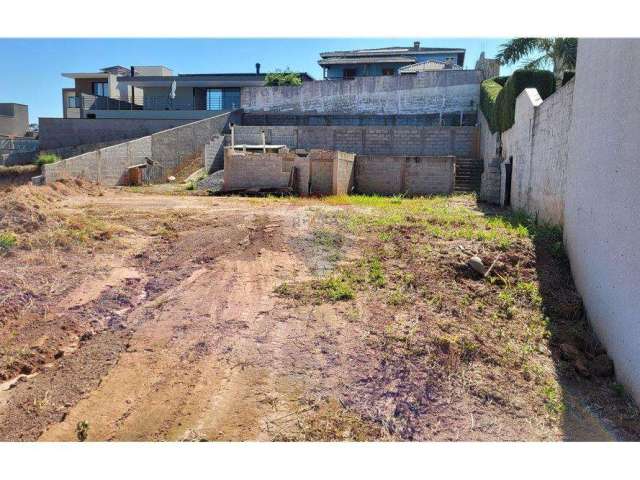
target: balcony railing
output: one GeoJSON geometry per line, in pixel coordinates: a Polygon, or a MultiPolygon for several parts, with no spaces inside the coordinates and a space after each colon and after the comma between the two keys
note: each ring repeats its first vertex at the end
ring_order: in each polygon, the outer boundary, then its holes
{"type": "Polygon", "coordinates": [[[142,106],[119,100],[106,97],[90,95],[82,93],[80,96],[76,96],[68,97],[67,104],[67,108],[78,108],[85,111],[92,110],[143,110],[142,106]]]}

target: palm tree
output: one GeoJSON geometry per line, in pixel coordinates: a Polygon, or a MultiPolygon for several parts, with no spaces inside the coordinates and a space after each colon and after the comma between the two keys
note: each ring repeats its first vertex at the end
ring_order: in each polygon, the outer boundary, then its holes
{"type": "Polygon", "coordinates": [[[551,66],[555,77],[557,81],[561,81],[562,75],[565,70],[570,70],[575,69],[577,53],[577,38],[560,37],[556,38],[515,38],[502,45],[497,57],[501,64],[506,65],[514,64],[522,60],[522,67],[526,69],[542,69],[551,66]]]}

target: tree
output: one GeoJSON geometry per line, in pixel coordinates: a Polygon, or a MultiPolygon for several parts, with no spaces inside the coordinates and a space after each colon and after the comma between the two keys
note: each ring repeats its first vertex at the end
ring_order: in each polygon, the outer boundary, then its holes
{"type": "Polygon", "coordinates": [[[526,69],[543,69],[551,67],[557,82],[562,82],[563,71],[575,69],[577,54],[577,38],[559,37],[557,38],[515,38],[502,45],[496,58],[504,65],[509,65],[522,61],[522,67],[526,69]]]}
{"type": "Polygon", "coordinates": [[[302,85],[302,81],[301,77],[299,73],[293,72],[288,70],[284,71],[276,71],[276,72],[267,74],[265,80],[265,86],[283,86],[287,85],[292,86],[298,86],[302,85]]]}

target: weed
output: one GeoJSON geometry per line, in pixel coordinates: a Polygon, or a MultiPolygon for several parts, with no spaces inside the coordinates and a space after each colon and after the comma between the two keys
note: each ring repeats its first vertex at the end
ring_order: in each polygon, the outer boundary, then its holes
{"type": "Polygon", "coordinates": [[[16,245],[18,237],[15,233],[8,231],[0,232],[0,251],[6,251],[10,249],[16,245]]]}
{"type": "Polygon", "coordinates": [[[391,305],[398,306],[403,305],[409,303],[409,297],[402,289],[398,288],[391,292],[388,298],[388,303],[391,305]]]}
{"type": "Polygon", "coordinates": [[[355,295],[351,285],[342,278],[338,276],[332,276],[318,283],[317,287],[327,299],[334,301],[346,300],[353,299],[355,295]]]}
{"type": "Polygon", "coordinates": [[[379,288],[384,287],[386,283],[386,279],[383,270],[382,264],[378,258],[371,258],[368,263],[368,279],[371,284],[379,288]]]}
{"type": "Polygon", "coordinates": [[[564,410],[564,406],[562,402],[560,393],[559,392],[558,386],[550,382],[543,386],[542,391],[545,406],[550,413],[555,415],[560,413],[564,410]]]}
{"type": "Polygon", "coordinates": [[[35,161],[36,164],[42,166],[42,165],[51,164],[60,161],[61,159],[60,157],[54,154],[50,154],[42,153],[41,152],[35,161]]]}
{"type": "Polygon", "coordinates": [[[77,423],[76,428],[76,433],[77,437],[80,442],[83,442],[88,438],[89,424],[86,420],[82,420],[77,423]]]}

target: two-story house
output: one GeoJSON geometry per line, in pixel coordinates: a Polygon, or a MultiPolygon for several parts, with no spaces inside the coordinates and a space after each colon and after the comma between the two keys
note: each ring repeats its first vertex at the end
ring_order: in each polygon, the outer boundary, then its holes
{"type": "Polygon", "coordinates": [[[350,79],[363,76],[378,76],[395,75],[420,71],[436,70],[449,68],[454,69],[460,69],[464,66],[465,49],[457,48],[441,48],[421,47],[419,42],[414,42],[413,47],[388,47],[384,48],[326,52],[320,53],[321,59],[317,62],[323,69],[323,78],[328,80],[337,79],[350,79]],[[415,66],[408,70],[408,66],[415,66]]]}
{"type": "MultiPolygon", "coordinates": [[[[133,66],[129,69],[120,66],[104,68],[98,72],[80,73],[63,73],[63,76],[75,80],[75,87],[62,89],[64,118],[114,118],[118,117],[139,118],[203,118],[216,111],[236,109],[240,107],[240,93],[242,87],[263,86],[267,75],[260,72],[260,64],[257,62],[255,73],[217,73],[177,74],[167,67],[133,66]]],[[[299,73],[304,82],[314,80],[308,73],[299,73]]]]}

